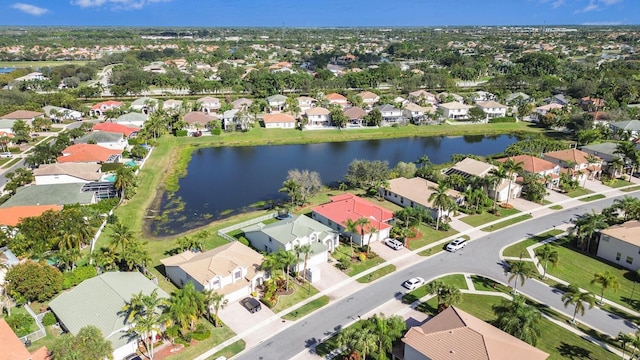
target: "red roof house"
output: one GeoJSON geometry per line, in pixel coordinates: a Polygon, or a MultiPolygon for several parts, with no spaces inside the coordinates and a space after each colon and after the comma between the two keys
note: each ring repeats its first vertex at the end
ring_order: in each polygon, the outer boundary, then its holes
{"type": "Polygon", "coordinates": [[[4,319],[0,319],[0,360],[41,360],[48,359],[48,352],[46,347],[43,347],[37,350],[31,355],[26,347],[13,331],[4,319]]]}
{"type": "Polygon", "coordinates": [[[98,145],[92,144],[75,144],[68,147],[62,151],[63,155],[58,157],[57,160],[60,163],[76,162],[85,163],[111,163],[118,162],[122,155],[122,150],[108,149],[98,145]]]}
{"type": "Polygon", "coordinates": [[[19,224],[21,220],[26,218],[39,216],[46,211],[51,210],[57,211],[62,210],[62,206],[58,205],[36,205],[32,206],[15,206],[3,208],[0,208],[0,226],[15,226],[19,224]]]}
{"type": "Polygon", "coordinates": [[[90,115],[98,116],[102,116],[107,111],[112,109],[119,108],[122,106],[122,102],[111,100],[108,101],[100,102],[92,106],[90,110],[90,115]]]}
{"type": "Polygon", "coordinates": [[[102,123],[98,123],[93,126],[93,131],[100,131],[118,133],[125,134],[123,135],[127,138],[135,137],[140,130],[140,128],[127,126],[117,123],[107,122],[102,123]]]}
{"type": "Polygon", "coordinates": [[[312,208],[312,218],[330,227],[339,231],[346,236],[353,235],[353,241],[360,245],[364,245],[368,244],[372,241],[382,240],[389,237],[389,233],[392,226],[388,223],[393,219],[393,212],[347,192],[346,194],[335,196],[330,198],[331,202],[312,208]],[[349,219],[355,221],[361,218],[367,219],[369,223],[363,226],[358,227],[357,233],[349,234],[345,228],[345,224],[349,219]]]}

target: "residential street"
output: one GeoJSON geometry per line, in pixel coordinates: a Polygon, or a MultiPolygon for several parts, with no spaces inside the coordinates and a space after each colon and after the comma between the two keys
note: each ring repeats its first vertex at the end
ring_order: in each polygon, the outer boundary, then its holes
{"type": "MultiPolygon", "coordinates": [[[[500,249],[507,245],[554,227],[568,224],[573,217],[593,210],[598,211],[610,205],[615,198],[609,198],[598,201],[585,203],[574,208],[557,211],[484,236],[473,241],[462,251],[455,253],[442,252],[437,255],[389,275],[365,288],[323,308],[305,319],[295,323],[256,346],[239,355],[238,359],[260,359],[264,360],[292,358],[306,348],[319,342],[340,328],[356,320],[358,316],[366,313],[394,298],[398,300],[406,290],[400,286],[403,281],[414,276],[421,276],[428,280],[445,274],[462,272],[479,274],[506,283],[507,277],[504,272],[503,263],[499,256],[500,249]]],[[[635,331],[636,327],[630,323],[598,308],[593,308],[577,319],[599,331],[615,337],[621,331],[627,333],[635,331]]],[[[573,308],[565,309],[561,300],[561,293],[537,281],[528,279],[523,287],[518,286],[519,291],[569,316],[573,314],[573,308]]]]}

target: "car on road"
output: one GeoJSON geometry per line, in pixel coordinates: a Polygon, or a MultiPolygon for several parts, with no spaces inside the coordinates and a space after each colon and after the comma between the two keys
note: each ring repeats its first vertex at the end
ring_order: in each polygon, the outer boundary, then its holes
{"type": "Polygon", "coordinates": [[[252,297],[246,297],[240,301],[240,304],[251,313],[255,313],[261,310],[261,303],[256,299],[252,297]]]}
{"type": "Polygon", "coordinates": [[[387,238],[384,242],[387,246],[395,250],[400,250],[404,247],[403,242],[396,239],[391,238],[387,238]]]}
{"type": "Polygon", "coordinates": [[[446,246],[446,250],[450,252],[455,252],[465,247],[467,242],[467,240],[463,238],[457,238],[454,240],[446,246]]]}
{"type": "Polygon", "coordinates": [[[0,158],[12,158],[13,156],[14,155],[10,152],[3,152],[1,153],[0,154],[0,158]]]}
{"type": "Polygon", "coordinates": [[[420,286],[422,286],[425,282],[423,278],[419,277],[415,277],[405,281],[402,285],[404,287],[410,290],[413,290],[420,286]]]}

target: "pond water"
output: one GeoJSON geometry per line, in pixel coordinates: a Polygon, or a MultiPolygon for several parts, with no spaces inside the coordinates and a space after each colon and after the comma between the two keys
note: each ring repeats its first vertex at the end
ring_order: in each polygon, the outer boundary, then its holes
{"type": "Polygon", "coordinates": [[[0,67],[0,74],[9,73],[15,70],[15,68],[9,67],[0,67]]]}
{"type": "Polygon", "coordinates": [[[436,164],[450,161],[451,154],[467,154],[488,155],[498,153],[517,140],[515,136],[501,135],[497,136],[424,137],[311,144],[240,147],[216,147],[199,149],[194,152],[187,168],[187,175],[179,181],[179,190],[171,197],[164,193],[158,208],[149,214],[160,219],[150,222],[148,229],[156,236],[166,236],[183,232],[221,218],[257,208],[263,208],[268,202],[286,199],[286,195],[278,192],[290,169],[318,171],[324,184],[335,183],[343,178],[351,161],[355,159],[374,160],[386,160],[391,168],[400,161],[411,162],[426,154],[436,164]]]}

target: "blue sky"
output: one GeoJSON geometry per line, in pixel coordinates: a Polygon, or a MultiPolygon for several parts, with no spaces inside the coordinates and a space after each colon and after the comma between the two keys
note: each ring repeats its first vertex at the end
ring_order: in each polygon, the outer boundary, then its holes
{"type": "Polygon", "coordinates": [[[334,26],[423,26],[488,25],[535,25],[548,24],[601,25],[640,24],[640,0],[365,0],[318,0],[314,1],[296,0],[0,0],[0,8],[3,14],[2,25],[126,26],[264,26],[311,27],[334,26]]]}

